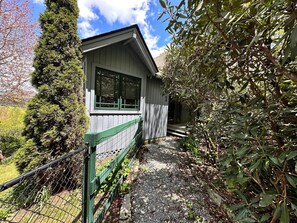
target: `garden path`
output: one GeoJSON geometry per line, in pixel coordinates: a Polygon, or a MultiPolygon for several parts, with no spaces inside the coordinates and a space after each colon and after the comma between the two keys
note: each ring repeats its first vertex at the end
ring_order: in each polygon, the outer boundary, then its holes
{"type": "Polygon", "coordinates": [[[187,153],[181,149],[178,145],[176,138],[168,137],[166,140],[155,144],[151,144],[144,146],[147,151],[143,154],[143,158],[139,167],[140,171],[136,181],[133,185],[131,191],[131,204],[132,222],[137,223],[153,223],[170,222],[174,223],[195,222],[217,222],[211,215],[207,204],[209,199],[205,187],[201,186],[193,174],[189,166],[189,159],[187,153]]]}

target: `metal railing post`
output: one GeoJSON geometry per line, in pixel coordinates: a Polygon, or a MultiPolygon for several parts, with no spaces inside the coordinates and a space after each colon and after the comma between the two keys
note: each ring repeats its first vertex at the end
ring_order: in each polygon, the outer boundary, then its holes
{"type": "Polygon", "coordinates": [[[96,175],[95,167],[96,157],[96,146],[92,146],[91,148],[89,145],[87,153],[85,157],[84,168],[84,174],[83,195],[83,222],[86,223],[93,223],[94,221],[94,189],[92,181],[93,181],[96,175]]]}

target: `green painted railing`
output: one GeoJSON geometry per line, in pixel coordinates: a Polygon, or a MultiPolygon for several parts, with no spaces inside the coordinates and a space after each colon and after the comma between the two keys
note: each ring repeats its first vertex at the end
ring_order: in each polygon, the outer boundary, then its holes
{"type": "Polygon", "coordinates": [[[132,149],[134,153],[129,162],[129,166],[132,166],[136,153],[138,149],[142,143],[142,116],[135,119],[111,128],[104,131],[87,133],[85,136],[85,142],[89,147],[87,155],[85,159],[84,171],[83,204],[83,222],[90,223],[98,222],[102,222],[105,214],[109,208],[113,199],[116,195],[118,189],[124,178],[119,171],[120,166],[124,159],[132,149]],[[103,142],[107,140],[134,125],[139,125],[134,136],[127,147],[123,149],[117,154],[115,158],[110,161],[98,175],[96,175],[96,146],[103,142]],[[98,212],[97,216],[95,216],[95,197],[102,185],[106,183],[111,178],[118,178],[117,182],[110,185],[109,192],[102,203],[98,212]],[[137,150],[133,150],[134,147],[137,150]]]}

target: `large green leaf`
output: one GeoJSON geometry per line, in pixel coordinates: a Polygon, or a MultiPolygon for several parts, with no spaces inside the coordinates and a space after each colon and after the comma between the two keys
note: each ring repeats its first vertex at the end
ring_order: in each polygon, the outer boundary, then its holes
{"type": "Polygon", "coordinates": [[[165,4],[164,0],[159,0],[160,5],[164,8],[166,8],[166,4],[165,4]]]}
{"type": "Polygon", "coordinates": [[[276,195],[277,194],[262,194],[260,199],[259,206],[262,207],[266,207],[272,204],[274,199],[275,199],[276,195]]]}
{"type": "Polygon", "coordinates": [[[297,151],[293,151],[289,152],[286,156],[286,159],[289,160],[293,159],[293,158],[297,157],[297,151]]]}
{"type": "Polygon", "coordinates": [[[290,49],[293,50],[297,44],[297,26],[296,24],[292,31],[290,37],[290,49]]]}
{"type": "Polygon", "coordinates": [[[286,174],[286,179],[288,180],[289,184],[295,188],[296,188],[297,182],[297,177],[290,175],[286,173],[285,176],[286,174]]]}
{"type": "Polygon", "coordinates": [[[263,159],[262,158],[258,159],[250,168],[250,171],[253,172],[262,164],[263,159]]]}
{"type": "Polygon", "coordinates": [[[284,201],[281,205],[281,214],[280,223],[289,223],[290,221],[289,215],[289,211],[286,203],[284,201]]]}
{"type": "Polygon", "coordinates": [[[283,165],[281,163],[277,157],[269,156],[269,158],[272,162],[278,166],[279,166],[283,165]]]}
{"type": "Polygon", "coordinates": [[[260,221],[261,222],[266,222],[271,218],[271,214],[269,213],[264,214],[261,218],[260,221]]]}
{"type": "Polygon", "coordinates": [[[281,204],[277,204],[275,210],[274,208],[273,219],[279,219],[281,212],[281,204]]]}

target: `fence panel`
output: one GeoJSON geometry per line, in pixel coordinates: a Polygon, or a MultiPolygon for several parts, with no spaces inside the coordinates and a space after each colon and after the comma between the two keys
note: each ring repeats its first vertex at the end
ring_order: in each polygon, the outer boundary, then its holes
{"type": "Polygon", "coordinates": [[[0,222],[82,222],[82,188],[83,166],[84,156],[86,152],[86,148],[82,148],[63,156],[58,159],[24,174],[10,181],[0,185],[0,222]]]}
{"type": "Polygon", "coordinates": [[[142,118],[140,117],[125,123],[97,133],[90,133],[86,134],[85,141],[89,146],[88,154],[85,165],[85,174],[84,197],[84,222],[92,223],[95,222],[102,222],[103,219],[124,178],[125,174],[123,170],[131,166],[138,150],[142,144],[142,118]],[[106,148],[113,148],[113,153],[108,156],[101,155],[106,151],[106,148]],[[105,148],[102,151],[101,148],[105,148]]]}
{"type": "Polygon", "coordinates": [[[102,221],[125,176],[125,172],[132,164],[138,150],[142,144],[142,118],[140,117],[133,120],[98,133],[89,133],[85,135],[85,140],[88,145],[83,148],[74,151],[5,183],[0,185],[0,222],[85,222],[90,223],[102,221]]]}

